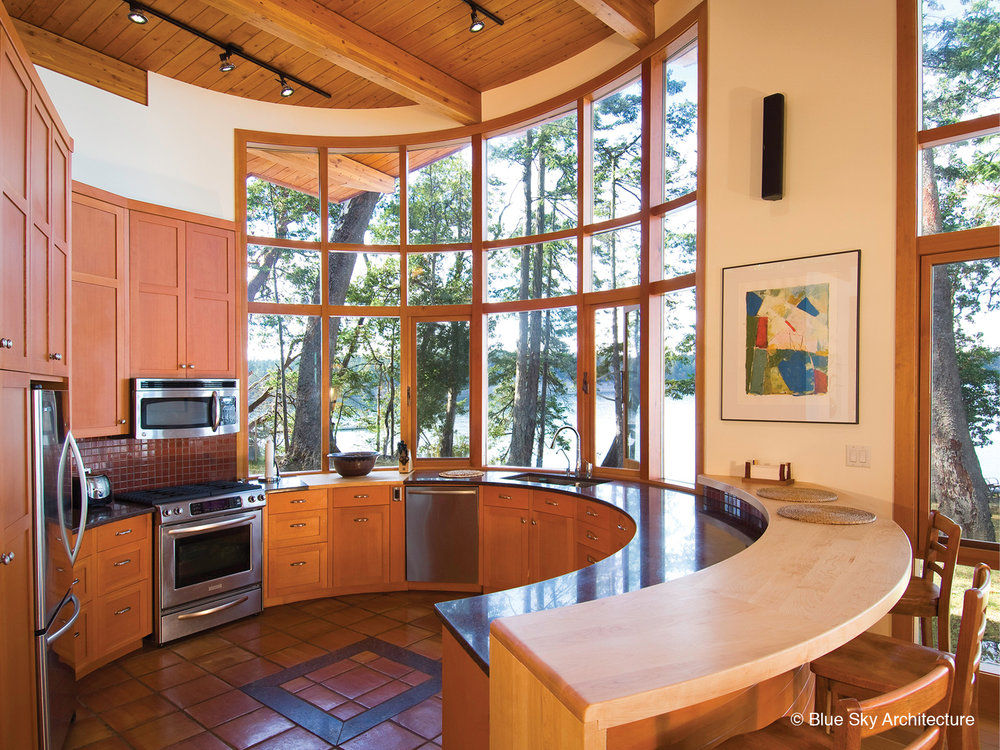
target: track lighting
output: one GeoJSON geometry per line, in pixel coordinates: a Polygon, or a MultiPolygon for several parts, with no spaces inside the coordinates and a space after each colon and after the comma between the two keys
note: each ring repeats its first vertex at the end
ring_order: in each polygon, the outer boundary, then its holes
{"type": "Polygon", "coordinates": [[[291,96],[294,92],[293,87],[288,84],[282,75],[278,80],[281,85],[280,95],[283,97],[287,97],[291,96]]]}
{"type": "Polygon", "coordinates": [[[140,5],[132,3],[130,3],[130,7],[128,15],[129,20],[134,23],[142,25],[147,23],[148,19],[140,5]]]}
{"type": "Polygon", "coordinates": [[[220,54],[220,64],[219,68],[220,72],[226,73],[235,69],[235,65],[231,60],[231,51],[226,51],[220,54]]]}
{"type": "Polygon", "coordinates": [[[477,33],[483,29],[485,25],[483,21],[478,17],[477,11],[474,8],[471,13],[471,23],[469,31],[473,33],[477,33]]]}
{"type": "Polygon", "coordinates": [[[471,10],[471,22],[469,29],[469,33],[477,33],[481,31],[485,28],[485,23],[482,16],[499,25],[503,25],[504,21],[500,18],[473,0],[462,0],[471,10]]]}

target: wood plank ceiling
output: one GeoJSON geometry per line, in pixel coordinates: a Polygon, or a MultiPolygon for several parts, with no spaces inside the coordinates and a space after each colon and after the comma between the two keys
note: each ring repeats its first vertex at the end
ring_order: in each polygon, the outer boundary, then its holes
{"type": "MultiPolygon", "coordinates": [[[[488,20],[482,33],[469,33],[470,7],[460,0],[253,0],[147,0],[144,4],[228,44],[232,44],[332,94],[329,100],[300,86],[291,97],[281,98],[274,74],[235,57],[236,69],[226,74],[219,71],[220,48],[152,16],[144,26],[127,20],[128,4],[119,0],[3,0],[12,17],[124,64],[209,89],[256,100],[302,106],[338,108],[373,108],[403,106],[427,96],[403,79],[401,83],[386,78],[385,70],[400,70],[399,60],[417,58],[414,64],[427,67],[410,77],[415,80],[427,74],[440,75],[440,91],[472,93],[460,106],[442,95],[439,109],[464,123],[478,120],[478,93],[520,79],[575,55],[617,31],[639,44],[651,33],[653,1],[644,0],[481,0],[481,4],[505,20],[502,27],[488,20]],[[332,36],[328,45],[310,47],[293,27],[299,19],[333,18],[325,27],[357,31],[363,44],[332,36]],[[360,46],[373,47],[384,72],[372,71],[371,59],[330,61],[340,55],[358,55],[360,46]]],[[[51,54],[35,61],[53,68],[51,54]]]]}

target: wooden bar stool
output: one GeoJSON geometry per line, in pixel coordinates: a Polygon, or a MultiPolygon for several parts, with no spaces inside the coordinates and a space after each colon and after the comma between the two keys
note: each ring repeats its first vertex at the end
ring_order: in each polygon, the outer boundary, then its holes
{"type": "Polygon", "coordinates": [[[937,617],[938,647],[941,651],[950,651],[950,596],[961,536],[961,527],[939,511],[931,511],[927,538],[923,551],[923,569],[920,577],[912,577],[903,595],[890,612],[894,614],[920,618],[920,629],[921,643],[926,646],[932,646],[930,619],[937,617]],[[940,585],[934,583],[934,573],[941,577],[940,585]],[[946,544],[940,541],[943,534],[946,538],[946,544]]]}
{"type": "MultiPolygon", "coordinates": [[[[782,718],[760,730],[732,738],[718,746],[715,750],[860,750],[862,738],[886,732],[909,717],[926,714],[940,718],[946,714],[951,696],[954,673],[954,662],[948,654],[942,654],[928,673],[896,690],[862,701],[851,698],[841,699],[835,706],[834,717],[838,717],[831,736],[821,727],[793,724],[789,717],[782,718]]],[[[944,733],[941,726],[930,726],[906,746],[907,750],[926,750],[943,747],[944,733]]]]}
{"type": "MultiPolygon", "coordinates": [[[[811,668],[817,679],[817,709],[824,710],[829,701],[834,702],[844,696],[862,697],[866,695],[889,692],[912,681],[932,668],[942,652],[932,648],[869,633],[864,633],[843,646],[812,662],[811,668]]],[[[988,565],[981,563],[974,570],[972,587],[965,591],[959,635],[955,656],[956,672],[949,713],[955,718],[974,715],[976,686],[987,619],[986,613],[989,600],[991,571],[988,565]]],[[[979,726],[956,725],[947,728],[948,750],[977,750],[979,746],[979,726]]]]}

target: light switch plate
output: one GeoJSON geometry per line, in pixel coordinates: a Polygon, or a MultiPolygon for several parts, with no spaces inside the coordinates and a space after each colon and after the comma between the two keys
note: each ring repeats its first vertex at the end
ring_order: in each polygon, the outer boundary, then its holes
{"type": "Polygon", "coordinates": [[[845,462],[848,467],[871,468],[870,446],[850,445],[846,445],[846,449],[845,462]]]}

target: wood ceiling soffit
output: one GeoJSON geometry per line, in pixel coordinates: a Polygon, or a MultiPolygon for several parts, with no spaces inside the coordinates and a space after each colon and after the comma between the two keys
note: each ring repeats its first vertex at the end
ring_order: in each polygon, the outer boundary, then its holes
{"type": "MultiPolygon", "coordinates": [[[[248,148],[248,169],[264,179],[268,179],[272,176],[279,177],[299,190],[313,195],[317,195],[318,175],[318,159],[315,153],[255,148],[248,148]]],[[[396,176],[384,173],[345,155],[330,153],[328,157],[328,179],[331,186],[351,188],[353,194],[359,191],[390,193],[395,190],[396,176]]]]}
{"type": "Polygon", "coordinates": [[[18,34],[35,64],[144,105],[148,104],[147,72],[70,40],[18,19],[12,19],[18,34]]]}
{"type": "Polygon", "coordinates": [[[616,32],[637,46],[641,47],[652,39],[654,34],[654,11],[653,4],[647,0],[574,0],[580,5],[616,32]]]}
{"type": "Polygon", "coordinates": [[[481,96],[479,92],[313,0],[203,0],[206,4],[241,18],[247,22],[279,38],[407,98],[430,107],[464,124],[471,124],[481,120],[481,96]]]}

